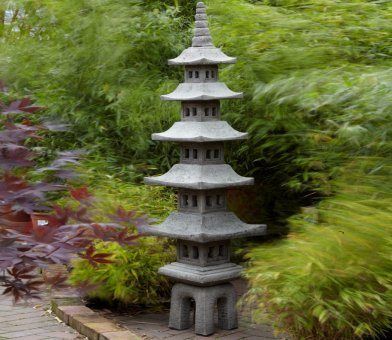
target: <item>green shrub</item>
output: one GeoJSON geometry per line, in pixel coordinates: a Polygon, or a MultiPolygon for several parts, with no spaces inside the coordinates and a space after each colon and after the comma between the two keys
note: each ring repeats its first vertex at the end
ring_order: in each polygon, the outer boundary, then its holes
{"type": "MultiPolygon", "coordinates": [[[[91,298],[97,298],[109,304],[124,306],[131,304],[158,305],[167,300],[170,292],[171,285],[166,277],[158,274],[158,268],[174,260],[175,256],[175,248],[170,240],[160,239],[153,237],[140,237],[135,245],[127,247],[123,247],[116,243],[100,243],[97,247],[100,251],[113,254],[111,264],[101,264],[94,267],[85,260],[79,260],[75,262],[71,275],[70,282],[75,284],[80,283],[88,283],[97,286],[87,295],[91,298]]],[[[95,199],[95,221],[102,221],[108,213],[114,212],[119,205],[128,211],[135,211],[157,220],[163,220],[175,207],[175,198],[173,192],[164,188],[140,185],[124,182],[115,177],[103,173],[93,167],[88,162],[80,171],[95,199]]]]}
{"type": "Polygon", "coordinates": [[[96,247],[101,251],[108,252],[114,255],[110,259],[115,263],[109,264],[101,264],[95,267],[91,266],[86,260],[81,260],[74,263],[74,267],[71,274],[70,283],[83,283],[96,284],[97,287],[87,295],[91,298],[97,298],[104,301],[109,304],[125,306],[131,304],[138,304],[150,306],[157,305],[168,300],[170,293],[171,285],[166,277],[157,273],[158,268],[169,262],[174,260],[175,248],[165,241],[156,239],[155,237],[141,237],[135,246],[123,247],[115,243],[102,243],[96,247]]]}
{"type": "Polygon", "coordinates": [[[125,181],[115,175],[111,175],[102,171],[101,165],[98,165],[94,162],[86,162],[80,171],[86,183],[91,189],[97,201],[96,204],[97,209],[96,214],[99,215],[106,212],[112,211],[120,206],[127,210],[132,210],[144,214],[153,219],[162,220],[170,214],[176,207],[176,196],[174,190],[160,186],[151,186],[125,181]]]}
{"type": "Polygon", "coordinates": [[[391,164],[381,160],[357,160],[347,167],[338,180],[333,183],[337,195],[327,199],[314,208],[308,208],[301,214],[289,219],[293,231],[284,239],[256,247],[248,254],[251,262],[246,274],[252,285],[245,302],[255,305],[254,317],[258,322],[266,318],[271,320],[278,329],[291,333],[295,338],[312,339],[349,339],[369,335],[373,336],[391,326],[392,318],[392,210],[391,164]]]}

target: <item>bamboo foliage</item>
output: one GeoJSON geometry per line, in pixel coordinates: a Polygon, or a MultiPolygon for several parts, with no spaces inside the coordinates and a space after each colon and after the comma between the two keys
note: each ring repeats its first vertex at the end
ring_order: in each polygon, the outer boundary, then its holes
{"type": "Polygon", "coordinates": [[[291,233],[284,239],[257,247],[250,251],[249,256],[251,262],[246,274],[250,281],[251,287],[245,302],[257,307],[253,310],[255,319],[260,322],[266,318],[273,321],[276,328],[292,334],[294,338],[309,339],[351,339],[380,334],[389,328],[392,317],[391,307],[392,301],[392,262],[390,257],[392,244],[392,188],[390,183],[391,167],[381,159],[359,158],[349,163],[339,178],[333,182],[333,187],[336,192],[334,197],[326,199],[316,207],[304,209],[303,213],[290,218],[291,233]]]}

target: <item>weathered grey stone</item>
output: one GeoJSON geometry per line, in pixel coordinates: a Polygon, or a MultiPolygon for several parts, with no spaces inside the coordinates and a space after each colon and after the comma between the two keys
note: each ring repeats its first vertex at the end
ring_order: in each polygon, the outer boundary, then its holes
{"type": "Polygon", "coordinates": [[[169,65],[206,65],[213,64],[211,65],[220,64],[231,64],[236,62],[236,58],[228,56],[221,51],[221,49],[211,46],[213,47],[191,47],[184,50],[177,58],[171,59],[168,62],[169,65]]]}
{"type": "Polygon", "coordinates": [[[238,99],[243,97],[243,93],[231,91],[224,83],[220,82],[211,83],[210,81],[205,83],[183,83],[179,84],[177,88],[171,93],[166,95],[162,95],[161,100],[176,101],[203,100],[230,99],[238,99]]]}
{"type": "Polygon", "coordinates": [[[186,65],[184,72],[185,83],[214,83],[218,82],[219,76],[219,69],[217,65],[186,65]]]}
{"type": "Polygon", "coordinates": [[[212,266],[221,264],[229,262],[230,258],[229,244],[230,242],[226,240],[222,241],[203,243],[180,240],[177,243],[177,262],[199,266],[205,267],[206,266],[212,266]]]}
{"type": "Polygon", "coordinates": [[[221,211],[222,212],[227,212],[227,197],[225,189],[209,190],[194,190],[182,189],[178,191],[178,211],[185,213],[189,212],[192,213],[209,213],[221,211]]]}
{"type": "Polygon", "coordinates": [[[209,286],[226,282],[236,279],[240,276],[243,268],[240,266],[230,262],[217,265],[203,267],[194,265],[177,262],[173,262],[160,268],[158,272],[176,281],[182,282],[199,286],[209,286]]]}
{"type": "Polygon", "coordinates": [[[235,310],[236,298],[235,290],[231,284],[225,284],[201,288],[179,283],[173,286],[172,293],[169,327],[175,329],[182,330],[191,327],[190,317],[191,299],[195,300],[195,333],[206,336],[214,333],[214,308],[217,304],[218,316],[218,326],[222,329],[233,329],[238,327],[237,315],[235,310]]]}
{"type": "Polygon", "coordinates": [[[185,164],[198,164],[202,165],[215,164],[224,164],[224,146],[222,142],[214,142],[198,143],[192,142],[194,143],[181,143],[180,156],[180,163],[185,164]]]}
{"type": "Polygon", "coordinates": [[[266,234],[266,226],[245,224],[231,212],[227,211],[226,192],[228,188],[253,184],[253,178],[239,176],[229,165],[224,164],[224,141],[245,139],[248,135],[235,130],[226,122],[221,121],[220,99],[242,98],[242,93],[233,92],[223,83],[219,81],[218,63],[234,63],[236,59],[226,55],[219,49],[213,46],[209,30],[205,5],[200,1],[196,8],[194,36],[191,47],[185,50],[176,58],[169,60],[170,65],[184,65],[184,81],[171,93],[160,97],[164,100],[181,100],[181,122],[177,122],[165,132],[152,134],[152,139],[162,141],[172,141],[181,143],[180,156],[180,164],[176,164],[166,173],[160,176],[144,178],[147,184],[170,186],[180,188],[178,195],[178,212],[174,212],[161,224],[144,228],[144,234],[179,238],[177,245],[177,261],[160,268],[159,272],[181,283],[174,286],[172,293],[172,301],[169,326],[176,329],[185,329],[191,327],[190,312],[192,298],[195,302],[195,330],[197,334],[208,335],[214,332],[213,316],[215,304],[218,308],[218,326],[224,329],[231,329],[237,327],[234,289],[228,282],[238,277],[241,273],[242,267],[230,262],[230,254],[229,247],[231,238],[266,234]]]}
{"type": "Polygon", "coordinates": [[[161,185],[182,188],[196,189],[200,190],[211,189],[224,188],[253,185],[254,179],[249,177],[244,177],[240,176],[232,169],[230,165],[226,164],[200,165],[198,164],[175,164],[168,172],[161,176],[149,177],[145,177],[145,183],[153,185],[161,185]]]}
{"type": "Polygon", "coordinates": [[[171,128],[164,132],[152,134],[152,140],[165,141],[188,142],[208,142],[219,141],[242,140],[247,138],[248,134],[240,132],[234,129],[225,121],[194,122],[189,122],[186,121],[182,122],[175,122],[171,128]]]}
{"type": "Polygon", "coordinates": [[[267,226],[263,224],[247,224],[243,222],[232,212],[222,211],[224,212],[215,212],[202,214],[198,213],[173,212],[169,216],[163,223],[143,229],[146,234],[160,236],[170,237],[199,242],[207,242],[225,239],[254,236],[265,235],[267,230],[267,226]]]}
{"type": "MultiPolygon", "coordinates": [[[[201,28],[197,25],[194,30],[194,37],[192,40],[192,46],[196,47],[200,47],[213,46],[212,41],[212,40],[208,27],[205,27],[201,28]]],[[[195,16],[195,22],[198,23],[208,23],[207,20],[207,16],[204,4],[202,3],[198,3],[195,16]]]]}

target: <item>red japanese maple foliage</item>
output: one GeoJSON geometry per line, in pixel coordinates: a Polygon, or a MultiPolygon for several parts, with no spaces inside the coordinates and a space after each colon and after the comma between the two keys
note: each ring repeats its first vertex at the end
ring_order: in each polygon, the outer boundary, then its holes
{"type": "MultiPolygon", "coordinates": [[[[48,166],[39,169],[34,161],[36,156],[31,146],[31,140],[44,138],[48,131],[65,129],[63,124],[43,123],[33,123],[30,116],[43,108],[32,104],[29,98],[18,100],[0,100],[0,209],[0,261],[0,284],[4,289],[2,294],[11,294],[16,302],[21,299],[38,298],[45,288],[62,288],[66,286],[67,275],[62,272],[50,275],[50,270],[44,270],[54,264],[61,264],[69,267],[70,261],[79,256],[93,265],[111,263],[110,254],[97,252],[95,245],[98,240],[118,242],[123,245],[134,245],[138,236],[137,229],[142,225],[147,224],[147,219],[139,216],[134,212],[129,212],[119,207],[116,214],[108,215],[109,223],[95,223],[90,213],[94,208],[94,200],[86,187],[70,188],[67,182],[75,176],[73,167],[78,164],[81,155],[81,151],[60,151],[57,158],[48,166]],[[54,225],[33,226],[27,223],[28,227],[21,228],[17,223],[12,223],[3,217],[10,214],[27,214],[44,210],[48,212],[59,222],[54,225]],[[64,207],[54,206],[48,203],[48,194],[61,190],[68,193],[78,204],[64,207]],[[52,180],[35,182],[28,180],[28,174],[33,170],[37,173],[49,173],[52,180]]],[[[5,90],[5,86],[1,85],[0,92],[5,90]]],[[[8,98],[3,94],[2,98],[8,98]]]]}

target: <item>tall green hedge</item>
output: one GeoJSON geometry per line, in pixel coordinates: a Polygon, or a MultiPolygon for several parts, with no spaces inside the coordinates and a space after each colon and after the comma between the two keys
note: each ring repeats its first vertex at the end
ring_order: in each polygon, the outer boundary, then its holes
{"type": "MultiPolygon", "coordinates": [[[[238,64],[224,68],[221,77],[232,89],[245,91],[245,100],[224,102],[224,117],[238,129],[250,131],[250,139],[244,143],[235,143],[227,151],[227,160],[242,174],[256,176],[259,201],[254,213],[264,220],[276,222],[295,212],[298,206],[307,204],[330,192],[329,179],[334,176],[341,163],[354,155],[385,154],[389,151],[382,145],[386,138],[389,124],[388,113],[391,109],[391,48],[390,39],[392,28],[391,1],[277,0],[273,1],[209,0],[207,2],[214,42],[227,53],[238,57],[238,64]]],[[[23,8],[23,13],[3,29],[0,56],[0,76],[14,89],[22,92],[31,91],[48,109],[48,115],[63,118],[73,124],[72,131],[48,143],[50,148],[76,145],[89,149],[98,166],[104,163],[109,171],[139,181],[143,174],[163,172],[177,159],[177,149],[169,143],[155,143],[150,140],[150,133],[168,128],[178,117],[178,104],[162,103],[158,96],[173,89],[182,78],[181,69],[167,66],[167,59],[175,56],[190,43],[195,1],[136,1],[93,0],[33,1],[7,1],[8,8],[23,8]]]]}

